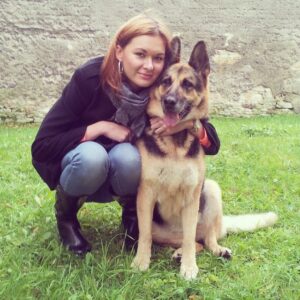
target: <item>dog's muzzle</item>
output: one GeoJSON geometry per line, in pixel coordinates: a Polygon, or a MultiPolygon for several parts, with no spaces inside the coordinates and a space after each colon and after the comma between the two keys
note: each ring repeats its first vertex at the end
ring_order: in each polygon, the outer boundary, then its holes
{"type": "Polygon", "coordinates": [[[181,110],[180,100],[179,102],[178,99],[175,94],[168,94],[163,98],[162,99],[162,106],[164,114],[164,124],[167,126],[174,126],[180,120],[180,116],[179,114],[181,110]]]}
{"type": "Polygon", "coordinates": [[[163,109],[165,113],[176,113],[176,103],[177,101],[175,95],[167,95],[167,96],[163,98],[163,109]]]}

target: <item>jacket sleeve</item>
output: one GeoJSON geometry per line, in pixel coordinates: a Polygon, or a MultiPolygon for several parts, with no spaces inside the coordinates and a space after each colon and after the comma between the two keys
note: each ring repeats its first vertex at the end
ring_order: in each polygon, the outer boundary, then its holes
{"type": "Polygon", "coordinates": [[[32,156],[32,163],[41,178],[46,182],[50,189],[55,189],[58,183],[61,172],[61,161],[64,155],[79,144],[86,131],[86,126],[80,124],[80,116],[87,106],[90,99],[89,92],[83,76],[81,74],[79,68],[74,74],[70,81],[64,89],[61,96],[46,115],[41,125],[31,148],[32,156]]]}
{"type": "Polygon", "coordinates": [[[80,70],[77,70],[63,91],[62,95],[59,99],[53,106],[45,117],[42,123],[35,139],[32,145],[32,156],[33,160],[39,163],[57,163],[63,158],[65,154],[79,144],[86,131],[86,126],[81,126],[79,121],[81,113],[87,105],[89,98],[80,74],[80,70]]]}
{"type": "Polygon", "coordinates": [[[206,120],[201,120],[201,122],[203,126],[206,131],[206,133],[211,144],[209,147],[203,147],[204,151],[206,155],[215,155],[218,153],[220,146],[220,141],[216,130],[214,126],[206,120]]]}

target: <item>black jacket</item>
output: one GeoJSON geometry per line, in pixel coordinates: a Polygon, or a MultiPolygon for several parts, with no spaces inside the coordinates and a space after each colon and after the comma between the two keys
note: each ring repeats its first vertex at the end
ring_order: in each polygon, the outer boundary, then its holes
{"type": "MultiPolygon", "coordinates": [[[[58,183],[61,172],[61,162],[66,153],[75,148],[81,141],[85,133],[87,126],[96,122],[103,120],[108,120],[112,117],[116,110],[105,92],[100,85],[100,68],[104,57],[98,57],[90,60],[76,70],[71,79],[64,89],[61,96],[46,115],[39,129],[31,148],[33,165],[43,180],[46,182],[50,189],[55,189],[58,183]]],[[[217,134],[213,126],[208,121],[202,121],[203,125],[211,142],[211,146],[205,150],[206,154],[215,154],[219,151],[220,143],[217,134]]],[[[103,136],[96,140],[103,145],[111,144],[110,140],[103,136]]]]}

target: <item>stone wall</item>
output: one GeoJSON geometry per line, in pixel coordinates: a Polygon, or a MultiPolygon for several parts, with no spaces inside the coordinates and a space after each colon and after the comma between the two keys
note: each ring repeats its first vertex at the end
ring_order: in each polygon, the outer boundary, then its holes
{"type": "Polygon", "coordinates": [[[187,59],[193,45],[200,39],[206,40],[211,60],[212,70],[210,78],[211,100],[211,112],[215,114],[241,116],[283,113],[300,113],[300,2],[288,0],[243,0],[239,1],[231,0],[184,0],[130,1],[82,0],[0,0],[0,122],[39,122],[59,96],[64,86],[68,81],[75,68],[91,57],[104,54],[111,38],[119,26],[129,18],[148,8],[155,8],[176,35],[180,35],[183,45],[183,58],[187,59]]]}

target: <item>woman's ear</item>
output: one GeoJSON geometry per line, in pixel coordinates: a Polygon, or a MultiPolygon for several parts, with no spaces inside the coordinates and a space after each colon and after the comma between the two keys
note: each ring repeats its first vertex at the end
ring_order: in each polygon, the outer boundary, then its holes
{"type": "Polygon", "coordinates": [[[116,57],[118,61],[122,61],[123,57],[123,48],[119,45],[116,46],[116,50],[115,54],[116,52],[116,57]]]}

